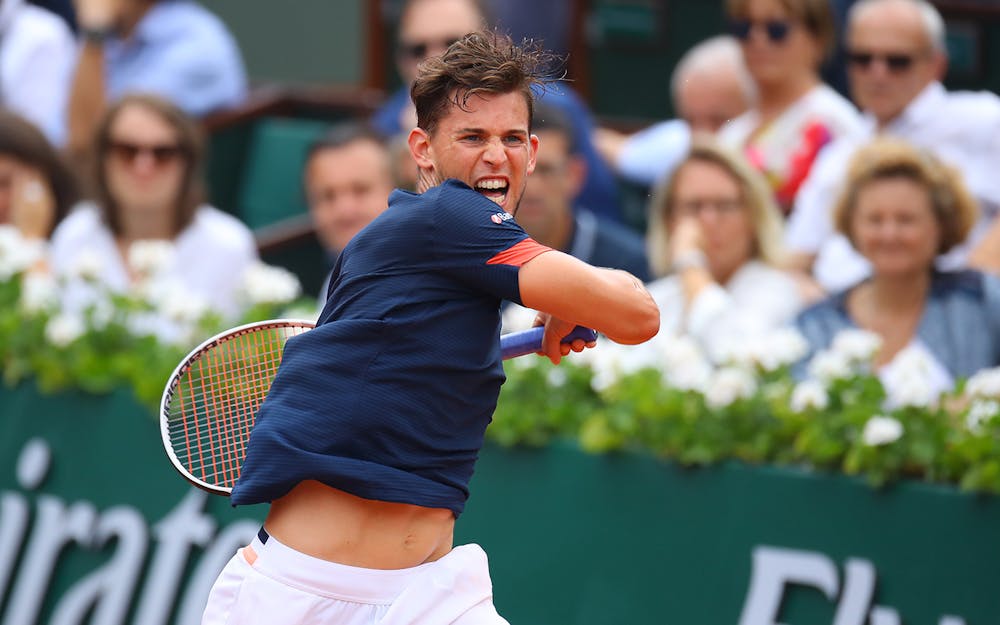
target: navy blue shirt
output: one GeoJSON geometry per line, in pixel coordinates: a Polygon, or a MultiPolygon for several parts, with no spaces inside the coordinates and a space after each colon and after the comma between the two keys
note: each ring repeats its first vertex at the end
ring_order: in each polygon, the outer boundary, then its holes
{"type": "Polygon", "coordinates": [[[532,240],[500,207],[460,182],[451,180],[421,195],[397,190],[390,196],[389,207],[347,245],[335,267],[328,300],[315,329],[289,340],[273,385],[257,417],[240,478],[231,495],[233,505],[267,502],[282,496],[302,480],[313,479],[363,498],[449,509],[460,515],[468,495],[468,483],[504,378],[499,348],[500,300],[520,301],[518,267],[546,249],[532,240]]]}

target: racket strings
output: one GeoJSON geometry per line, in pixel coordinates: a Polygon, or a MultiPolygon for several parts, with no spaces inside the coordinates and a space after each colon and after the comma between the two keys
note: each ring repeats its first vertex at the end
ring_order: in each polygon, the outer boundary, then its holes
{"type": "Polygon", "coordinates": [[[201,352],[178,379],[168,413],[168,434],[177,459],[193,476],[209,484],[230,487],[238,480],[247,442],[257,413],[267,393],[280,363],[284,345],[288,339],[309,329],[301,326],[263,327],[218,341],[201,352]]]}

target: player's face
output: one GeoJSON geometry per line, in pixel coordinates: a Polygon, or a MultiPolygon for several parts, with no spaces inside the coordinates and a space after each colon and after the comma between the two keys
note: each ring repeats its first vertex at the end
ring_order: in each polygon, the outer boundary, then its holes
{"type": "Polygon", "coordinates": [[[522,94],[515,92],[498,95],[471,96],[464,109],[452,103],[428,141],[426,155],[440,180],[454,178],[464,182],[508,212],[514,214],[525,188],[527,177],[535,168],[538,139],[529,133],[529,116],[527,102],[522,94]]]}

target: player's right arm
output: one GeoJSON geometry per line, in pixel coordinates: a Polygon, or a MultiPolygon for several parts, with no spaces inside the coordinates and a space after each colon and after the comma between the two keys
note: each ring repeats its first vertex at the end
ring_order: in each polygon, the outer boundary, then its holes
{"type": "MultiPolygon", "coordinates": [[[[639,344],[655,336],[659,328],[660,316],[658,307],[639,279],[625,271],[594,267],[565,253],[552,250],[537,255],[519,268],[518,278],[521,298],[524,306],[540,311],[572,325],[581,325],[592,328],[616,342],[624,344],[639,344]]],[[[545,343],[557,345],[561,336],[548,336],[550,327],[555,333],[565,328],[561,325],[548,322],[545,343]]]]}

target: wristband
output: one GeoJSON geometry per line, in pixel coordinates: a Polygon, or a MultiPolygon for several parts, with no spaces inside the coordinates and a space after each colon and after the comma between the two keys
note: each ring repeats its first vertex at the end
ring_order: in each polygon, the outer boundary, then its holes
{"type": "Polygon", "coordinates": [[[81,26],[79,30],[81,38],[85,43],[102,44],[117,34],[116,29],[112,26],[105,26],[89,27],[81,26]]]}
{"type": "Polygon", "coordinates": [[[700,250],[695,249],[676,254],[672,260],[671,268],[673,272],[678,273],[687,269],[707,269],[708,264],[706,255],[700,250]]]}

